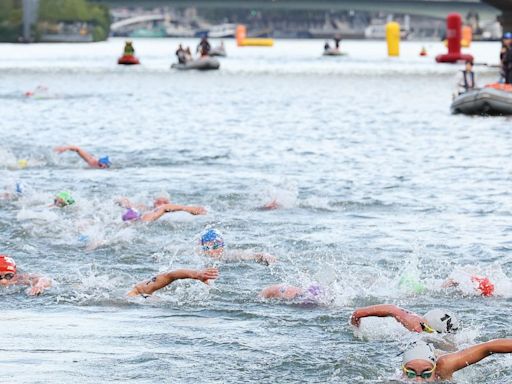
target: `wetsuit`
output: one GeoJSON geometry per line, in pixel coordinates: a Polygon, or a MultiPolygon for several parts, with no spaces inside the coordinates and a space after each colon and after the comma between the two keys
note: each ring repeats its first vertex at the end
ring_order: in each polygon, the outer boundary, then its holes
{"type": "Polygon", "coordinates": [[[506,50],[503,54],[502,65],[502,69],[505,79],[505,83],[510,84],[512,84],[512,47],[507,45],[506,50]]]}
{"type": "Polygon", "coordinates": [[[211,47],[210,43],[205,39],[199,43],[198,47],[200,50],[202,56],[204,56],[208,55],[209,51],[210,51],[211,47]]]}

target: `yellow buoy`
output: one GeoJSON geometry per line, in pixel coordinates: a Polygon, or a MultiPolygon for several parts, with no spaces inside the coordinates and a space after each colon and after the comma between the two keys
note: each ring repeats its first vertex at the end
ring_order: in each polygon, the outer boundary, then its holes
{"type": "Polygon", "coordinates": [[[400,31],[400,25],[396,22],[390,22],[386,24],[385,32],[386,30],[386,37],[388,52],[388,56],[399,56],[400,31]]]}
{"type": "Polygon", "coordinates": [[[241,40],[238,44],[240,46],[265,46],[270,47],[268,46],[273,46],[274,42],[275,41],[271,38],[246,38],[241,40]]]}
{"type": "Polygon", "coordinates": [[[18,167],[21,169],[23,169],[27,167],[28,165],[28,160],[24,159],[19,159],[17,162],[18,167]]]}

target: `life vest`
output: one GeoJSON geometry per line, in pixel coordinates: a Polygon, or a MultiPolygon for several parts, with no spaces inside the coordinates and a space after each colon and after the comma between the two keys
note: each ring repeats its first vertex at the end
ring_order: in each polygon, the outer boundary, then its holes
{"type": "Polygon", "coordinates": [[[467,72],[465,70],[461,72],[463,72],[464,86],[465,90],[473,89],[475,86],[474,76],[474,72],[470,72],[471,80],[471,88],[469,85],[467,76],[467,72]]]}

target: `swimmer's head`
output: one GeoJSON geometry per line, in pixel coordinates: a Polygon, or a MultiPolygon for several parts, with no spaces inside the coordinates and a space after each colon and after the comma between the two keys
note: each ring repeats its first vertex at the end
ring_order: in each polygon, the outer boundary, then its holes
{"type": "Polygon", "coordinates": [[[214,229],[209,229],[203,233],[200,240],[203,252],[206,255],[213,258],[220,258],[224,250],[224,241],[222,236],[220,232],[214,229]]]}
{"type": "Polygon", "coordinates": [[[458,330],[459,326],[459,322],[455,314],[451,311],[443,309],[434,309],[426,313],[424,316],[423,316],[427,324],[424,324],[424,330],[431,333],[435,331],[439,333],[454,333],[458,330]]]}
{"type": "Polygon", "coordinates": [[[54,201],[54,205],[58,207],[63,207],[74,204],[75,202],[70,192],[66,191],[61,191],[55,196],[54,201]]]}
{"type": "Polygon", "coordinates": [[[495,290],[495,287],[493,283],[486,277],[473,276],[472,275],[471,280],[475,285],[476,283],[476,290],[483,296],[488,297],[493,295],[495,290]]]}
{"type": "Polygon", "coordinates": [[[15,187],[15,192],[20,195],[23,193],[23,186],[21,182],[16,182],[15,187]]]}
{"type": "Polygon", "coordinates": [[[122,215],[122,220],[125,221],[134,221],[139,219],[141,215],[140,214],[139,212],[131,208],[128,208],[126,212],[122,215]]]}
{"type": "Polygon", "coordinates": [[[8,285],[9,281],[10,280],[15,276],[16,272],[16,265],[13,259],[5,255],[0,255],[0,285],[8,285]]]}
{"type": "Polygon", "coordinates": [[[419,340],[419,341],[412,343],[403,354],[402,361],[402,368],[405,376],[410,379],[414,379],[416,381],[431,381],[434,377],[437,360],[433,346],[423,341],[419,340]]]}
{"type": "Polygon", "coordinates": [[[170,202],[169,198],[163,196],[159,196],[154,199],[153,205],[155,208],[160,206],[162,205],[169,204],[170,202]]]}
{"type": "Polygon", "coordinates": [[[109,156],[104,156],[100,158],[99,158],[98,162],[98,166],[101,168],[110,168],[110,167],[112,164],[109,159],[109,156]]]}

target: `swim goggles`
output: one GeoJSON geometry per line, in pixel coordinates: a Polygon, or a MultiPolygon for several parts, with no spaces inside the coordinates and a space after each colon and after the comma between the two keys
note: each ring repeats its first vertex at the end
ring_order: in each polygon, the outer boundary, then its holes
{"type": "Polygon", "coordinates": [[[202,247],[203,251],[217,250],[218,249],[224,247],[224,242],[215,242],[212,246],[204,245],[202,247]]]}
{"type": "Polygon", "coordinates": [[[7,280],[11,280],[14,276],[14,274],[12,273],[7,273],[3,275],[0,275],[0,280],[4,280],[3,279],[7,280]]]}
{"type": "Polygon", "coordinates": [[[420,377],[424,379],[428,379],[431,378],[436,368],[435,364],[434,367],[430,370],[426,370],[418,374],[417,372],[404,366],[402,366],[402,368],[407,378],[413,379],[417,377],[420,377]]]}
{"type": "Polygon", "coordinates": [[[437,331],[429,326],[428,324],[422,322],[421,324],[420,322],[421,327],[424,332],[431,333],[436,333],[437,331]]]}

